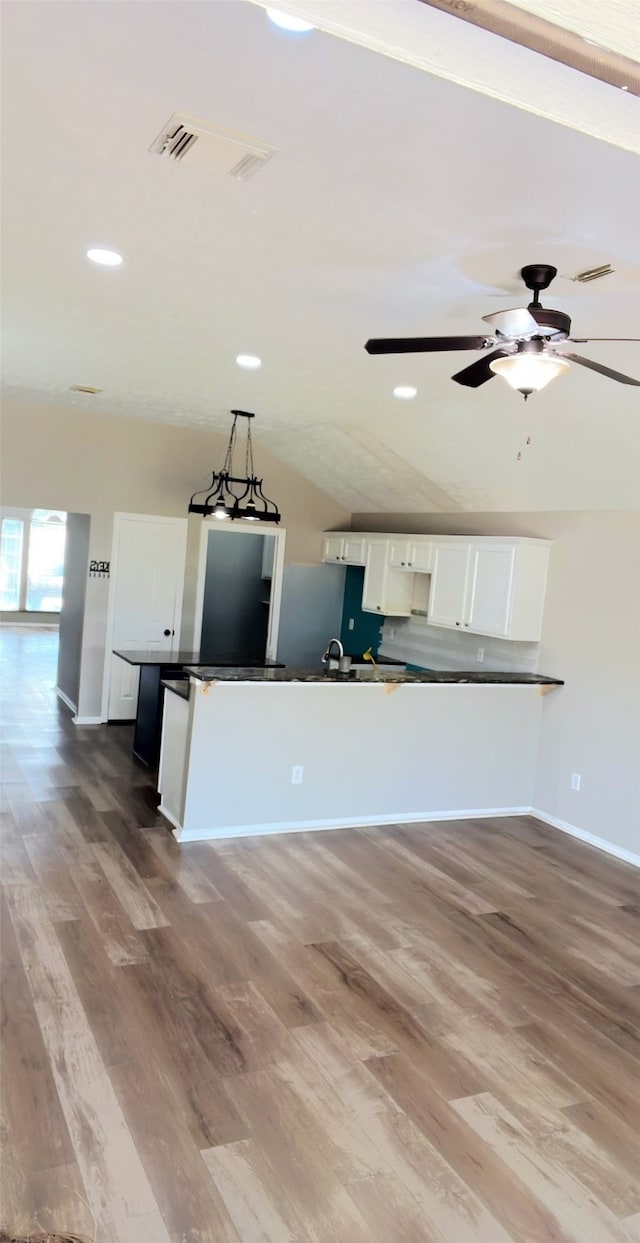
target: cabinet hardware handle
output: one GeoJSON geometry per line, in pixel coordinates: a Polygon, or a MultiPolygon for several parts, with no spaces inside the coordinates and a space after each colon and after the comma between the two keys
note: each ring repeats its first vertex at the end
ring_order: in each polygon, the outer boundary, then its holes
{"type": "Polygon", "coordinates": [[[469,622],[465,622],[464,624],[467,628],[470,624],[469,622]]]}
{"type": "Polygon", "coordinates": [[[456,621],[455,625],[458,626],[460,626],[460,622],[458,621],[456,621]]]}
{"type": "Polygon", "coordinates": [[[412,568],[413,564],[412,562],[408,562],[407,564],[410,568],[411,566],[412,568]]]}
{"type": "Polygon", "coordinates": [[[405,567],[405,563],[403,560],[401,563],[401,566],[405,567]]]}
{"type": "Polygon", "coordinates": [[[163,631],[165,638],[174,634],[174,631],[168,628],[163,631]]]}

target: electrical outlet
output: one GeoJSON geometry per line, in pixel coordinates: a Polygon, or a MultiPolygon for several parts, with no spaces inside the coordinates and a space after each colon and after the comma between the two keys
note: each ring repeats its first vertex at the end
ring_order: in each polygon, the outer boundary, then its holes
{"type": "Polygon", "coordinates": [[[477,649],[477,656],[476,658],[478,663],[482,663],[484,660],[484,654],[485,650],[482,646],[477,649]]]}
{"type": "Polygon", "coordinates": [[[303,780],[303,775],[304,769],[302,765],[297,765],[292,767],[291,774],[291,784],[302,784],[303,780]]]}
{"type": "Polygon", "coordinates": [[[571,778],[571,789],[575,791],[579,791],[581,784],[581,774],[577,773],[572,773],[571,778]]]}
{"type": "Polygon", "coordinates": [[[349,618],[348,623],[348,629],[353,632],[355,621],[354,623],[354,618],[349,618]]]}

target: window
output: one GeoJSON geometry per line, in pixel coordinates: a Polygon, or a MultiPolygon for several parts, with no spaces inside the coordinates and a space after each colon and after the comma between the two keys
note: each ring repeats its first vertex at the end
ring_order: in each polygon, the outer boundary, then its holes
{"type": "Polygon", "coordinates": [[[61,607],[66,531],[66,512],[47,510],[24,510],[6,514],[2,517],[0,539],[0,610],[11,611],[59,612],[61,607]]]}
{"type": "Polygon", "coordinates": [[[20,518],[3,518],[1,527],[0,548],[0,610],[18,610],[20,606],[23,549],[24,523],[20,518]]]}
{"type": "Polygon", "coordinates": [[[30,611],[60,611],[62,600],[62,590],[66,528],[66,514],[43,510],[34,510],[30,524],[27,578],[26,609],[30,611]]]}

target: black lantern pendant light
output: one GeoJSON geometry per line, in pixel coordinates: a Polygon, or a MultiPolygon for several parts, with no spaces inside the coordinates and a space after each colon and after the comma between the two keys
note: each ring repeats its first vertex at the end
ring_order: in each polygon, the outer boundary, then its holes
{"type": "Polygon", "coordinates": [[[209,487],[192,495],[187,511],[222,520],[266,521],[272,523],[280,523],[281,515],[276,505],[265,496],[262,490],[262,480],[256,477],[254,469],[251,424],[255,414],[239,410],[232,410],[233,421],[223,466],[219,472],[213,471],[209,487]],[[247,420],[245,455],[245,476],[233,475],[233,457],[237,435],[237,422],[240,417],[247,420]],[[204,501],[197,503],[197,497],[204,497],[204,501]]]}

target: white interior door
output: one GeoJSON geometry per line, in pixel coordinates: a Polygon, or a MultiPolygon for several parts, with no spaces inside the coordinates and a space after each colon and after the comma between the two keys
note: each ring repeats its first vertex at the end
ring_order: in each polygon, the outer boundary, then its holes
{"type": "Polygon", "coordinates": [[[112,654],[113,649],[132,649],[146,652],[171,653],[178,650],[186,554],[187,520],[154,516],[115,514],[110,601],[110,632],[106,666],[109,683],[107,716],[109,720],[133,719],[136,714],[138,679],[138,669],[112,654]]]}

